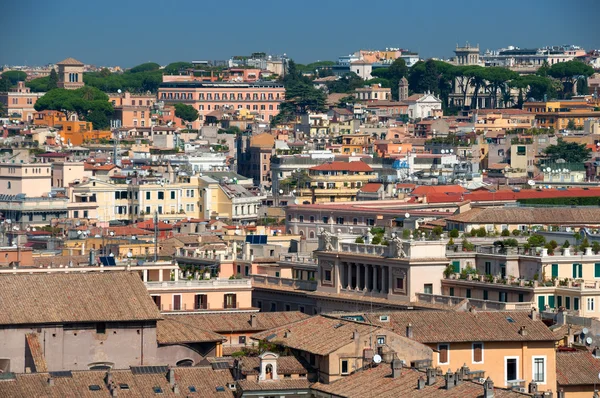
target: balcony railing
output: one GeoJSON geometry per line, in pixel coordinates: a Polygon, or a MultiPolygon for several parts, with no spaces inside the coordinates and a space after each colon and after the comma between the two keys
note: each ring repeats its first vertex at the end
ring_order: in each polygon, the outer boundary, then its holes
{"type": "Polygon", "coordinates": [[[266,285],[271,285],[291,288],[296,290],[311,291],[316,291],[317,287],[317,281],[303,280],[276,277],[272,276],[251,274],[250,276],[254,282],[266,285]]]}
{"type": "Polygon", "coordinates": [[[437,295],[425,293],[416,293],[417,301],[418,302],[437,304],[441,304],[449,306],[455,306],[461,303],[466,299],[472,307],[482,310],[501,311],[529,311],[535,303],[529,302],[501,302],[488,300],[484,300],[460,297],[437,295]]]}
{"type": "Polygon", "coordinates": [[[161,289],[167,289],[167,290],[183,288],[187,289],[190,288],[207,288],[222,287],[226,288],[243,287],[251,287],[252,283],[251,279],[212,279],[208,280],[184,280],[174,281],[152,282],[146,282],[146,286],[148,290],[161,289]]]}

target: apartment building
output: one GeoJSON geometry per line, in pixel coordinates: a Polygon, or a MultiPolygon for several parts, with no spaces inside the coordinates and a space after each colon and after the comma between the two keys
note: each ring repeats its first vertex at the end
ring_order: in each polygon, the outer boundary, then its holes
{"type": "Polygon", "coordinates": [[[199,120],[193,124],[195,129],[204,124],[207,115],[213,111],[221,109],[247,109],[264,121],[269,121],[278,114],[280,105],[285,100],[285,88],[281,83],[267,82],[241,83],[215,82],[211,83],[192,81],[182,81],[180,82],[163,82],[160,86],[158,92],[158,100],[163,101],[167,104],[183,103],[192,106],[200,112],[199,120]]]}
{"type": "Polygon", "coordinates": [[[30,88],[25,86],[25,82],[21,81],[17,83],[17,87],[7,92],[0,93],[0,101],[3,105],[9,118],[22,121],[32,122],[36,113],[34,106],[37,100],[46,93],[35,93],[31,92],[30,88]]]}
{"type": "Polygon", "coordinates": [[[386,100],[388,101],[392,99],[391,93],[391,89],[382,87],[380,84],[373,84],[373,85],[362,87],[355,90],[357,99],[361,101],[373,101],[386,100]]]}
{"type": "Polygon", "coordinates": [[[304,187],[299,187],[296,194],[300,201],[309,201],[309,203],[336,202],[355,201],[358,190],[372,179],[377,178],[377,175],[369,165],[361,161],[349,162],[335,161],[312,167],[308,170],[310,182],[304,187]]]}
{"type": "Polygon", "coordinates": [[[132,94],[128,92],[109,95],[109,102],[113,103],[114,111],[114,118],[120,121],[122,127],[126,128],[139,127],[148,127],[152,125],[152,112],[153,106],[156,101],[156,96],[148,94],[132,94]]]}

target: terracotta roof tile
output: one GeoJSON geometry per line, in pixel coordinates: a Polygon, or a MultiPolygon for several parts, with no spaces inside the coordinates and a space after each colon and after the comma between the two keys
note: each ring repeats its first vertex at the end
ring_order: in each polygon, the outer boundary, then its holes
{"type": "MultiPolygon", "coordinates": [[[[277,360],[277,364],[278,374],[308,374],[308,364],[303,361],[302,362],[294,356],[280,356],[277,360]]],[[[245,375],[258,375],[260,372],[260,357],[245,357],[241,359],[242,367],[242,373],[245,375]]]]}
{"type": "Polygon", "coordinates": [[[361,187],[359,192],[372,193],[378,192],[382,185],[381,183],[368,183],[361,187]]]}
{"type": "MultiPolygon", "coordinates": [[[[424,377],[425,372],[410,368],[403,368],[399,377],[393,379],[390,365],[384,363],[376,367],[359,371],[329,384],[319,383],[313,384],[312,389],[330,394],[336,397],[351,398],[364,398],[368,397],[387,398],[414,397],[441,398],[454,398],[483,397],[484,390],[483,385],[472,381],[464,381],[450,389],[446,389],[444,377],[438,376],[434,385],[427,386],[421,390],[417,389],[417,382],[419,378],[424,377]]],[[[494,398],[511,398],[526,397],[530,395],[506,389],[494,388],[494,398]]]]}
{"type": "MultiPolygon", "coordinates": [[[[490,207],[486,208],[475,208],[460,214],[449,217],[445,220],[452,222],[470,223],[479,224],[542,224],[565,225],[577,225],[600,224],[600,208],[572,207],[538,208],[534,207],[490,207]]],[[[469,194],[464,196],[469,199],[469,194]]]]}
{"type": "Polygon", "coordinates": [[[159,344],[173,344],[196,343],[226,341],[225,337],[219,334],[209,331],[200,329],[192,326],[185,322],[180,320],[181,316],[166,316],[165,319],[158,321],[157,326],[157,340],[159,344]]]}
{"type": "Polygon", "coordinates": [[[57,63],[56,65],[76,66],[83,66],[85,65],[81,62],[71,57],[69,57],[57,63]]]}
{"type": "Polygon", "coordinates": [[[598,383],[598,376],[600,372],[600,359],[594,357],[591,352],[584,350],[582,351],[568,352],[558,351],[556,355],[556,366],[557,382],[559,386],[572,385],[590,385],[598,383]]]}
{"type": "Polygon", "coordinates": [[[46,372],[48,371],[46,362],[40,342],[39,337],[37,333],[27,333],[26,336],[26,340],[29,351],[34,362],[35,367],[34,372],[46,372]]]}
{"type": "Polygon", "coordinates": [[[258,382],[250,380],[242,380],[238,382],[238,385],[242,391],[257,391],[280,390],[305,389],[309,391],[311,383],[306,379],[282,379],[274,381],[271,380],[262,382],[258,382]]]}
{"type": "Polygon", "coordinates": [[[374,314],[364,314],[365,318],[374,324],[396,332],[404,334],[408,325],[412,324],[414,340],[425,343],[480,341],[555,341],[559,338],[541,321],[533,321],[526,312],[464,312],[442,311],[397,311],[393,312],[374,314]],[[380,314],[389,316],[389,322],[380,322],[380,314]],[[525,337],[518,332],[522,326],[526,327],[527,332],[525,337]]]}
{"type": "Polygon", "coordinates": [[[0,275],[0,298],[3,308],[0,312],[0,325],[36,324],[85,322],[154,320],[161,319],[158,309],[148,294],[147,290],[137,272],[115,272],[104,273],[76,273],[0,275]]]}

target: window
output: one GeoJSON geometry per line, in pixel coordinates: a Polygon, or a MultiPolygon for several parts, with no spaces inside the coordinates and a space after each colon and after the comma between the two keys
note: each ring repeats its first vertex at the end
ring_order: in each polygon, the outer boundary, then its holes
{"type": "Polygon", "coordinates": [[[595,263],[595,278],[600,278],[600,263],[595,263]]]}
{"type": "Polygon", "coordinates": [[[568,311],[570,309],[571,305],[570,300],[571,298],[567,296],[565,298],[565,307],[568,311]]]}
{"type": "Polygon", "coordinates": [[[545,384],[546,380],[546,366],[545,368],[546,356],[540,356],[538,357],[533,357],[533,381],[538,383],[545,384]]]}
{"type": "Polygon", "coordinates": [[[587,311],[593,312],[594,310],[595,312],[595,300],[593,297],[589,297],[588,299],[587,297],[587,311]]]}
{"type": "Polygon", "coordinates": [[[205,294],[196,294],[195,297],[194,305],[194,309],[207,309],[207,295],[205,294]]]}
{"type": "Polygon", "coordinates": [[[160,191],[158,193],[158,199],[160,200],[164,200],[164,192],[160,191]]]}
{"type": "Polygon", "coordinates": [[[289,304],[285,304],[284,310],[287,312],[291,311],[291,305],[289,304]]]}
{"type": "Polygon", "coordinates": [[[149,192],[146,192],[146,200],[150,200],[151,198],[151,192],[147,191],[149,192]]]}
{"type": "Polygon", "coordinates": [[[395,286],[397,290],[404,290],[404,278],[398,277],[397,276],[395,286]]]}
{"type": "Polygon", "coordinates": [[[450,287],[449,290],[449,296],[452,296],[453,297],[455,293],[454,291],[454,287],[450,287]]]}
{"type": "Polygon", "coordinates": [[[558,278],[558,264],[552,264],[552,278],[558,278]]]}
{"type": "Polygon", "coordinates": [[[424,293],[429,294],[433,294],[433,284],[425,284],[424,287],[424,293]]]}
{"type": "Polygon", "coordinates": [[[161,304],[161,296],[152,296],[151,295],[152,299],[157,306],[160,311],[162,309],[161,304]]]}
{"type": "Polygon", "coordinates": [[[181,310],[181,296],[180,294],[177,294],[173,295],[173,307],[172,305],[173,310],[181,310]]]}
{"type": "Polygon", "coordinates": [[[236,294],[226,294],[225,293],[224,308],[228,309],[229,308],[237,308],[236,304],[236,294]]]}
{"type": "Polygon", "coordinates": [[[438,364],[449,364],[449,345],[447,344],[438,344],[438,352],[439,350],[438,357],[438,364]]]}
{"type": "Polygon", "coordinates": [[[277,306],[275,302],[272,302],[270,308],[271,308],[270,311],[273,312],[277,311],[277,306]]]}
{"type": "Polygon", "coordinates": [[[96,333],[99,334],[105,334],[106,332],[106,323],[97,323],[96,326],[96,333]]]}
{"type": "Polygon", "coordinates": [[[380,345],[385,345],[386,341],[385,336],[377,336],[377,344],[380,345]]]}
{"type": "Polygon", "coordinates": [[[242,336],[242,335],[238,337],[238,344],[246,344],[246,336],[242,336]]]}
{"type": "Polygon", "coordinates": [[[173,201],[176,197],[176,192],[174,191],[170,191],[170,197],[173,201]]]}
{"type": "Polygon", "coordinates": [[[331,275],[332,277],[331,270],[325,270],[324,273],[324,280],[330,282],[332,280],[331,275]]]}
{"type": "Polygon", "coordinates": [[[466,298],[471,298],[471,289],[469,288],[467,289],[466,290],[466,298]]]}
{"type": "Polygon", "coordinates": [[[305,216],[301,215],[299,217],[299,222],[304,222],[304,217],[305,216]]]}
{"type": "Polygon", "coordinates": [[[507,293],[505,292],[499,292],[499,301],[502,302],[507,302],[507,293]]]}
{"type": "Polygon", "coordinates": [[[485,263],[485,274],[487,275],[491,275],[492,271],[491,270],[491,262],[487,261],[485,263]]]}
{"type": "Polygon", "coordinates": [[[456,273],[460,273],[460,261],[454,261],[452,262],[453,272],[456,273]]]}
{"type": "Polygon", "coordinates": [[[483,357],[483,343],[473,343],[472,346],[472,362],[475,363],[482,363],[484,362],[483,357]]]}
{"type": "Polygon", "coordinates": [[[341,373],[342,375],[346,375],[349,374],[349,365],[348,360],[341,360],[341,373]]]}
{"type": "Polygon", "coordinates": [[[578,297],[574,297],[573,302],[573,306],[575,311],[578,311],[580,306],[580,301],[578,297]]]}
{"type": "Polygon", "coordinates": [[[574,263],[573,266],[573,278],[582,278],[582,264],[580,263],[574,263]]]}
{"type": "Polygon", "coordinates": [[[483,300],[487,300],[489,299],[488,296],[488,292],[489,291],[485,290],[483,292],[483,300]]]}
{"type": "Polygon", "coordinates": [[[505,381],[513,381],[518,379],[518,357],[505,357],[505,381]]]}

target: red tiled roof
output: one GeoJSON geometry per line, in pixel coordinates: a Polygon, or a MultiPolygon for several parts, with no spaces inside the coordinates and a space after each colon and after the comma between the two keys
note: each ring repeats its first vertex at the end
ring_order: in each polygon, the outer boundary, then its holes
{"type": "Polygon", "coordinates": [[[46,153],[38,154],[37,157],[54,158],[65,158],[69,156],[69,154],[56,152],[48,152],[46,153]]]}
{"type": "MultiPolygon", "coordinates": [[[[148,220],[146,221],[138,222],[138,223],[134,225],[141,229],[148,230],[154,230],[154,221],[152,220],[148,220]]],[[[160,221],[158,223],[158,230],[160,231],[171,230],[173,229],[173,225],[165,223],[166,222],[160,221]]]]}
{"type": "Polygon", "coordinates": [[[109,171],[117,167],[119,167],[113,164],[100,165],[88,163],[84,163],[84,170],[109,171]]]}
{"type": "Polygon", "coordinates": [[[598,375],[600,372],[600,359],[594,357],[590,351],[580,351],[570,352],[558,351],[556,355],[556,370],[557,382],[560,386],[569,385],[590,385],[598,383],[598,375]]]}
{"type": "Polygon", "coordinates": [[[366,183],[360,190],[361,192],[370,193],[374,193],[378,191],[381,188],[382,184],[378,183],[366,183]]]}
{"type": "Polygon", "coordinates": [[[460,185],[445,185],[427,186],[419,186],[415,188],[412,192],[413,195],[418,196],[427,196],[429,199],[429,195],[434,194],[462,193],[468,191],[460,185]]]}
{"type": "Polygon", "coordinates": [[[334,161],[332,162],[324,163],[324,164],[310,168],[310,170],[321,171],[341,171],[364,172],[369,172],[373,170],[369,165],[361,161],[349,162],[334,161]]]}

